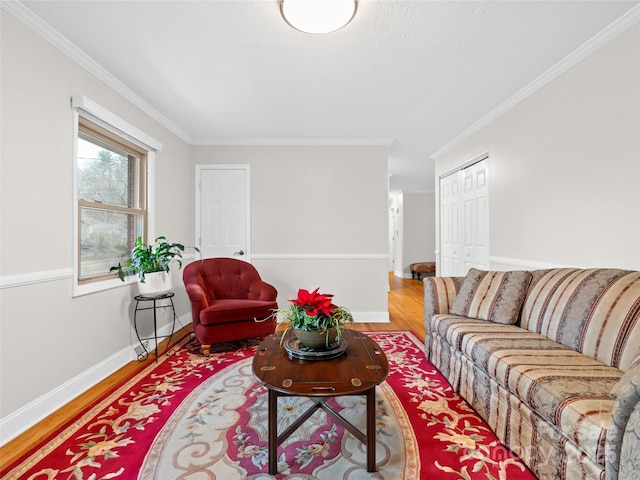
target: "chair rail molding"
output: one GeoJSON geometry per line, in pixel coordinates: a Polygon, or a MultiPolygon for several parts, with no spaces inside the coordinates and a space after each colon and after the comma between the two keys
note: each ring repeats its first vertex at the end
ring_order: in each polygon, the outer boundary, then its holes
{"type": "Polygon", "coordinates": [[[559,264],[536,261],[512,258],[507,257],[489,256],[489,263],[492,269],[494,265],[498,264],[509,269],[538,270],[560,268],[577,268],[579,267],[563,264],[559,264]]]}
{"type": "Polygon", "coordinates": [[[255,260],[388,260],[389,254],[385,253],[359,254],[355,253],[258,253],[260,254],[252,253],[251,258],[255,260]]]}
{"type": "MultiPolygon", "coordinates": [[[[0,289],[11,288],[43,283],[58,281],[62,280],[73,279],[73,268],[62,268],[56,269],[0,276],[0,289]]],[[[182,257],[183,262],[189,263],[198,259],[195,253],[185,253],[182,257]]],[[[117,282],[116,286],[125,285],[120,282],[117,282]]]]}
{"type": "Polygon", "coordinates": [[[63,269],[58,269],[25,273],[20,274],[6,275],[0,276],[0,289],[17,287],[35,284],[69,279],[73,278],[73,269],[69,268],[61,268],[63,269]]]}

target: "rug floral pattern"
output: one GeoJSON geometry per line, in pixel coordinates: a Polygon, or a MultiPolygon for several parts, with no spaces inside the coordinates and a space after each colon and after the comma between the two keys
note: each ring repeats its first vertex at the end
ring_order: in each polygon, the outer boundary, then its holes
{"type": "MultiPolygon", "coordinates": [[[[255,480],[273,478],[267,474],[267,393],[251,375],[251,361],[258,342],[246,342],[222,345],[208,357],[200,356],[196,342],[187,337],[172,356],[162,358],[131,379],[15,466],[2,473],[2,480],[15,479],[41,480],[56,479],[91,480],[107,479],[244,478],[255,480]]],[[[536,479],[511,452],[504,448],[480,418],[451,389],[447,382],[425,358],[423,343],[409,332],[378,332],[370,334],[385,351],[390,365],[389,378],[377,388],[377,473],[366,473],[365,447],[321,410],[317,411],[278,449],[278,479],[384,479],[419,478],[505,480],[536,479]]],[[[332,406],[352,422],[364,428],[365,397],[332,398],[332,406]]],[[[291,423],[308,407],[310,400],[291,396],[278,401],[280,429],[291,423]]]]}

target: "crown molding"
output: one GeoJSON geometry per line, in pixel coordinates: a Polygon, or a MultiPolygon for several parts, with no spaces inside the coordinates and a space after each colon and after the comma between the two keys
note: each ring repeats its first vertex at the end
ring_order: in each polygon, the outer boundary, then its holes
{"type": "Polygon", "coordinates": [[[305,139],[283,138],[249,138],[245,139],[227,138],[194,138],[150,105],[99,64],[29,9],[19,0],[0,0],[0,7],[79,65],[122,96],[131,103],[188,144],[196,146],[244,146],[260,146],[277,145],[282,146],[305,145],[309,146],[328,145],[368,145],[389,146],[394,139],[377,138],[369,139],[356,138],[332,139],[309,138],[305,139]]]}
{"type": "MultiPolygon", "coordinates": [[[[254,138],[250,139],[194,138],[150,105],[85,53],[31,11],[19,0],[0,0],[0,9],[10,14],[49,43],[130,102],[189,145],[205,146],[222,145],[234,146],[251,145],[257,146],[272,145],[390,145],[394,139],[308,139],[254,138]]],[[[568,56],[562,60],[525,87],[428,157],[435,159],[447,152],[545,86],[607,43],[621,34],[640,21],[640,5],[638,5],[603,30],[568,56]]]]}
{"type": "Polygon", "coordinates": [[[119,94],[131,103],[188,144],[194,144],[191,136],[154,108],[130,89],[113,75],[29,9],[19,0],[0,0],[0,9],[10,14],[39,36],[119,94]]]}
{"type": "Polygon", "coordinates": [[[638,5],[601,31],[568,56],[563,59],[507,100],[435,152],[431,154],[428,158],[437,159],[501,116],[531,95],[544,87],[612,40],[626,31],[640,21],[640,5],[638,5]]]}
{"type": "Polygon", "coordinates": [[[197,138],[193,140],[192,145],[203,146],[355,146],[390,146],[394,139],[378,138],[279,138],[197,138]]]}

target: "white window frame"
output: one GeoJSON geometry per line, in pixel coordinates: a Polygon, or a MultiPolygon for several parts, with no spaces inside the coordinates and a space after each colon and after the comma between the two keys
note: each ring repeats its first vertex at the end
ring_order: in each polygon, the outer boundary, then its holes
{"type": "Polygon", "coordinates": [[[74,96],[71,100],[73,111],[73,232],[73,296],[75,297],[98,292],[131,284],[136,281],[135,276],[126,277],[124,282],[116,278],[80,284],[78,280],[79,264],[79,216],[77,174],[77,161],[78,125],[80,116],[139,146],[147,151],[147,238],[155,238],[155,153],[162,149],[161,143],[103,107],[84,96],[74,96]]]}

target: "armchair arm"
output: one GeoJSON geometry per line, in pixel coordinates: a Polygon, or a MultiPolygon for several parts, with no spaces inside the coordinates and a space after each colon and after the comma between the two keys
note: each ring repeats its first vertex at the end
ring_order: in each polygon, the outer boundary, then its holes
{"type": "Polygon", "coordinates": [[[449,308],[453,303],[464,277],[427,277],[423,280],[424,288],[424,322],[426,334],[425,343],[425,352],[427,359],[430,359],[431,331],[431,320],[434,315],[439,314],[445,314],[449,313],[449,308]]]}
{"type": "Polygon", "coordinates": [[[616,399],[606,437],[605,456],[606,454],[605,468],[607,480],[631,480],[637,471],[640,454],[640,355],[610,393],[616,399]]]}
{"type": "Polygon", "coordinates": [[[206,293],[203,287],[198,283],[187,283],[185,286],[186,292],[189,298],[191,303],[192,319],[194,326],[198,324],[199,320],[199,315],[202,310],[208,308],[209,304],[206,293]]]}
{"type": "Polygon", "coordinates": [[[271,301],[275,301],[277,297],[277,290],[271,285],[263,281],[255,281],[249,288],[248,300],[271,301]]]}

